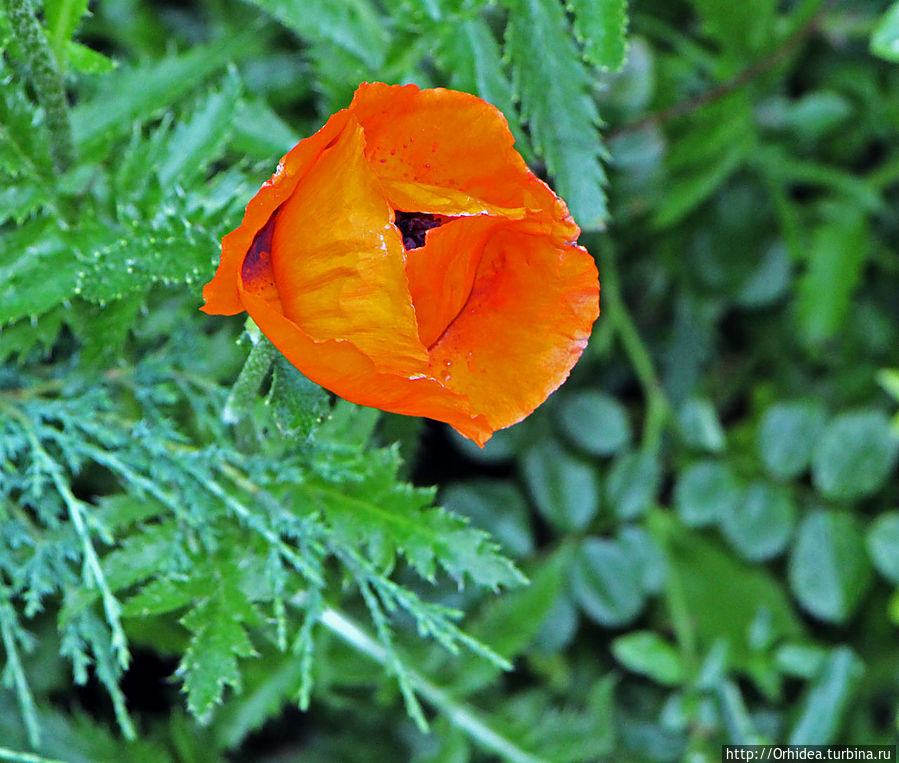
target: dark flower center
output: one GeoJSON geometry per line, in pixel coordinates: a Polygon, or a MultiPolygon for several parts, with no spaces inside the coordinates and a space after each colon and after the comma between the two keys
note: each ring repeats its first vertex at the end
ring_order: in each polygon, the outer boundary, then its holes
{"type": "Polygon", "coordinates": [[[426,231],[440,226],[443,221],[437,216],[432,214],[416,212],[407,212],[396,210],[395,215],[395,225],[400,230],[403,240],[404,247],[408,250],[424,247],[426,231]]]}

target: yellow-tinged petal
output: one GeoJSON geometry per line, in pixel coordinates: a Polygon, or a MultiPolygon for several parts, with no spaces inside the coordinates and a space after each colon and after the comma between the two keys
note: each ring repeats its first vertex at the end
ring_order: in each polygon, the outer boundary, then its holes
{"type": "Polygon", "coordinates": [[[345,340],[353,343],[379,370],[402,374],[424,373],[428,354],[419,340],[414,308],[406,281],[404,251],[399,233],[392,224],[393,214],[376,177],[363,155],[364,139],[361,126],[352,118],[334,145],[324,151],[280,209],[275,220],[272,245],[273,270],[285,315],[315,340],[345,340]]]}
{"type": "Polygon", "coordinates": [[[467,93],[439,88],[420,90],[416,85],[392,86],[380,83],[364,83],[357,89],[349,109],[363,126],[366,138],[366,154],[379,177],[386,180],[416,182],[462,192],[486,203],[513,209],[541,210],[559,238],[574,241],[579,232],[566,206],[549,187],[533,174],[513,146],[514,139],[501,112],[481,99],[467,93]]]}
{"type": "Polygon", "coordinates": [[[337,137],[350,117],[346,109],[334,114],[318,132],[301,141],[282,158],[276,171],[247,205],[242,224],[223,238],[221,259],[213,279],[203,287],[205,305],[200,309],[210,314],[233,315],[243,310],[237,287],[238,275],[245,257],[257,234],[266,224],[277,209],[289,196],[302,178],[319,156],[337,137]]]}
{"type": "Polygon", "coordinates": [[[382,178],[380,182],[386,196],[392,207],[399,210],[451,216],[495,215],[517,220],[525,217],[527,210],[523,207],[503,207],[485,202],[462,191],[413,181],[402,181],[382,178]]]}

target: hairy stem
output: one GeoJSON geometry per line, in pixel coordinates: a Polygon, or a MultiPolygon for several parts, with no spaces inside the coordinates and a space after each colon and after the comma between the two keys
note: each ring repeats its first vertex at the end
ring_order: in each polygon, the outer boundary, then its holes
{"type": "Polygon", "coordinates": [[[56,171],[63,172],[71,166],[74,156],[74,149],[67,102],[62,78],[49,44],[37,19],[31,0],[5,0],[10,26],[28,61],[32,85],[39,103],[44,108],[47,128],[50,135],[52,155],[56,171]]]}
{"type": "MultiPolygon", "coordinates": [[[[0,636],[5,649],[7,662],[6,669],[11,673],[19,702],[21,713],[25,723],[29,741],[32,747],[38,747],[40,743],[40,732],[35,703],[20,660],[13,629],[16,624],[16,615],[12,607],[6,586],[0,583],[0,636]]],[[[2,758],[2,750],[0,750],[0,758],[2,758]]]]}
{"type": "Polygon", "coordinates": [[[248,408],[251,401],[258,391],[276,356],[277,351],[271,343],[262,334],[252,319],[247,319],[246,330],[252,344],[251,350],[239,375],[232,388],[222,413],[223,420],[230,425],[238,422],[242,416],[242,412],[248,408]]]}
{"type": "Polygon", "coordinates": [[[8,761],[11,763],[64,763],[64,761],[47,758],[29,753],[19,752],[4,747],[0,747],[0,761],[8,761]]]}
{"type": "MultiPolygon", "coordinates": [[[[482,747],[513,763],[546,763],[546,761],[523,750],[513,742],[492,729],[480,718],[472,708],[460,702],[416,672],[406,668],[405,674],[418,693],[448,718],[451,722],[471,736],[482,747]]],[[[327,607],[322,613],[320,621],[323,625],[354,647],[385,667],[390,663],[390,657],[383,646],[340,612],[327,607]]]]}
{"type": "Polygon", "coordinates": [[[642,339],[622,296],[615,254],[611,243],[605,238],[594,249],[599,255],[603,300],[603,312],[613,328],[643,390],[647,408],[643,432],[643,446],[653,453],[659,449],[664,428],[670,413],[670,406],[660,381],[650,353],[642,339]]]}

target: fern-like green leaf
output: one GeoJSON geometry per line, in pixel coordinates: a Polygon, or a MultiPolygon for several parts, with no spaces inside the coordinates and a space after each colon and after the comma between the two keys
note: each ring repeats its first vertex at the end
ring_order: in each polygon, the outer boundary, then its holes
{"type": "Polygon", "coordinates": [[[232,76],[227,78],[221,90],[204,95],[189,118],[178,123],[171,136],[166,153],[156,167],[162,186],[166,187],[173,183],[202,177],[207,167],[220,156],[221,150],[228,135],[240,92],[239,80],[232,76]]]}
{"type": "Polygon", "coordinates": [[[352,455],[342,465],[341,470],[351,469],[360,475],[357,480],[339,486],[327,480],[327,473],[335,467],[333,460],[321,465],[319,478],[309,478],[293,489],[306,499],[310,507],[319,510],[342,542],[352,547],[367,546],[374,559],[389,566],[397,554],[402,554],[423,577],[433,579],[438,563],[460,581],[466,574],[478,584],[492,587],[519,584],[525,580],[511,562],[501,555],[498,547],[487,534],[469,526],[465,519],[439,508],[430,508],[434,492],[397,483],[396,476],[400,463],[398,449],[392,448],[352,455]]]}
{"type": "Polygon", "coordinates": [[[625,61],[627,48],[626,32],[627,28],[627,0],[567,0],[568,6],[574,14],[574,30],[584,49],[585,58],[594,64],[613,71],[619,69],[625,61]]]}
{"type": "Polygon", "coordinates": [[[207,719],[215,705],[220,704],[226,685],[238,690],[242,687],[237,658],[256,655],[245,628],[249,610],[234,592],[226,589],[227,582],[223,580],[223,587],[184,617],[181,622],[193,632],[190,643],[179,667],[179,674],[183,676],[189,711],[202,721],[207,719]]]}
{"type": "Polygon", "coordinates": [[[79,104],[72,112],[72,126],[77,147],[82,155],[92,155],[96,162],[98,152],[131,131],[133,123],[151,118],[161,113],[215,73],[222,70],[228,63],[254,51],[254,35],[251,30],[235,38],[219,40],[204,46],[197,46],[185,53],[135,67],[121,68],[104,76],[101,89],[94,97],[79,104]]]}
{"type": "Polygon", "coordinates": [[[387,27],[371,0],[249,0],[252,4],[269,14],[302,38],[311,41],[327,41],[372,68],[379,66],[383,61],[387,46],[387,27]]]}
{"type": "Polygon", "coordinates": [[[597,135],[598,112],[591,93],[592,78],[582,61],[569,30],[563,7],[558,0],[510,0],[511,13],[506,33],[506,50],[511,59],[514,85],[521,102],[522,115],[527,121],[535,148],[545,157],[548,172],[554,177],[556,189],[567,202],[576,221],[586,230],[604,227],[608,214],[603,186],[607,180],[599,156],[604,153],[597,135]],[[552,51],[552,55],[544,55],[544,51],[552,51]]]}
{"type": "Polygon", "coordinates": [[[48,311],[73,295],[76,291],[79,266],[66,242],[53,221],[37,218],[7,234],[4,241],[4,251],[0,252],[0,326],[25,317],[36,317],[48,311]]]}
{"type": "Polygon", "coordinates": [[[533,157],[525,135],[521,129],[513,96],[512,85],[504,71],[501,50],[488,24],[480,17],[462,20],[457,27],[444,25],[439,28],[444,31],[437,52],[438,63],[448,75],[451,87],[476,94],[494,105],[506,116],[516,141],[516,148],[528,161],[533,157]]]}

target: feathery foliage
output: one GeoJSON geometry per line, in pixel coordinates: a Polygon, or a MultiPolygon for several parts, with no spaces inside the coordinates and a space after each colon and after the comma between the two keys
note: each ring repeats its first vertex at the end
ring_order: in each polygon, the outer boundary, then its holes
{"type": "Polygon", "coordinates": [[[224,5],[204,0],[177,7],[136,0],[5,0],[0,5],[0,760],[40,761],[273,759],[280,754],[317,761],[717,761],[724,743],[895,743],[895,627],[899,620],[899,396],[896,238],[899,6],[872,3],[576,0],[252,0],[224,5]],[[603,310],[587,352],[567,384],[536,413],[479,449],[437,427],[336,401],[276,354],[253,326],[196,311],[226,234],[282,154],[346,102],[364,79],[452,87],[479,94],[504,112],[522,155],[566,199],[600,268],[603,310]]]}

